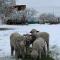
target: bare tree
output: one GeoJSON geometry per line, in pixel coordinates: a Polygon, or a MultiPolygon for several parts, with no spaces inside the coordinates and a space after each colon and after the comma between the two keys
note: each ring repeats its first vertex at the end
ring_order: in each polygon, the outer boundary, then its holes
{"type": "Polygon", "coordinates": [[[39,18],[41,21],[42,19],[44,23],[53,23],[51,24],[56,23],[59,21],[57,21],[57,17],[52,14],[48,14],[44,13],[40,15],[39,18]]]}
{"type": "Polygon", "coordinates": [[[26,10],[26,14],[28,15],[26,15],[28,22],[35,22],[37,17],[36,18],[38,11],[34,10],[36,9],[31,8],[27,8],[26,10]]]}

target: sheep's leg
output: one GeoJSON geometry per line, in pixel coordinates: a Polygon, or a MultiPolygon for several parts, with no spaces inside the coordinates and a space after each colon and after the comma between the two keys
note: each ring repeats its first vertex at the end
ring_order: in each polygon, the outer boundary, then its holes
{"type": "Polygon", "coordinates": [[[45,45],[44,49],[44,53],[45,57],[47,57],[48,51],[47,50],[47,46],[45,45]]]}
{"type": "Polygon", "coordinates": [[[11,56],[13,56],[14,48],[15,47],[11,46],[11,56]]]}
{"type": "Polygon", "coordinates": [[[20,59],[19,58],[19,54],[17,50],[15,50],[15,56],[16,60],[20,59]]]}
{"type": "Polygon", "coordinates": [[[41,58],[42,52],[40,51],[38,51],[38,60],[42,59],[41,58]]]}
{"type": "Polygon", "coordinates": [[[27,46],[26,49],[26,54],[28,55],[29,46],[27,46]]]}
{"type": "Polygon", "coordinates": [[[47,52],[49,52],[49,39],[47,42],[47,52]]]}
{"type": "Polygon", "coordinates": [[[25,56],[25,53],[23,48],[22,53],[22,59],[24,60],[25,56]]]}
{"type": "Polygon", "coordinates": [[[41,50],[39,53],[39,60],[41,59],[41,50]]]}

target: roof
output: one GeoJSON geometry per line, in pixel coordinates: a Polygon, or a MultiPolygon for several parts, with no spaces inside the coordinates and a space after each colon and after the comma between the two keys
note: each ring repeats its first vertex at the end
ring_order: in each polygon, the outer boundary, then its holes
{"type": "Polygon", "coordinates": [[[12,7],[18,8],[18,10],[24,10],[26,7],[26,5],[16,5],[12,7]]]}

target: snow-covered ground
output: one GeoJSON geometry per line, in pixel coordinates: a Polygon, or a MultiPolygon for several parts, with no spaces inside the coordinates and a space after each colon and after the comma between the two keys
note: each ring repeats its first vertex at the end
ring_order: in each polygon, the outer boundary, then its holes
{"type": "Polygon", "coordinates": [[[0,28],[14,28],[11,30],[0,30],[0,57],[9,56],[10,56],[10,37],[11,33],[15,32],[19,32],[20,34],[24,34],[29,33],[31,29],[36,29],[42,32],[42,31],[47,32],[48,32],[50,36],[50,41],[49,39],[50,46],[56,45],[60,47],[60,24],[54,25],[50,25],[44,24],[46,25],[40,24],[42,25],[38,24],[32,24],[28,25],[0,25],[0,28]]]}

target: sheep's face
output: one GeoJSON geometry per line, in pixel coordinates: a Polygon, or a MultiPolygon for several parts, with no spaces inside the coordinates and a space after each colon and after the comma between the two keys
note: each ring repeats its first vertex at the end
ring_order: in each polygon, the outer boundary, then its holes
{"type": "Polygon", "coordinates": [[[25,39],[25,45],[28,46],[30,45],[32,40],[32,36],[30,34],[26,34],[24,35],[25,39]]]}
{"type": "Polygon", "coordinates": [[[33,32],[32,34],[31,32],[32,39],[35,40],[36,38],[36,33],[38,32],[33,32]]]}
{"type": "Polygon", "coordinates": [[[34,29],[33,28],[31,32],[30,32],[32,36],[36,36],[37,31],[38,32],[40,32],[34,29]]]}
{"type": "Polygon", "coordinates": [[[31,32],[32,36],[35,36],[37,32],[32,32],[32,34],[31,32]]]}
{"type": "Polygon", "coordinates": [[[28,41],[31,40],[32,40],[32,36],[31,35],[27,35],[26,38],[28,41]]]}

